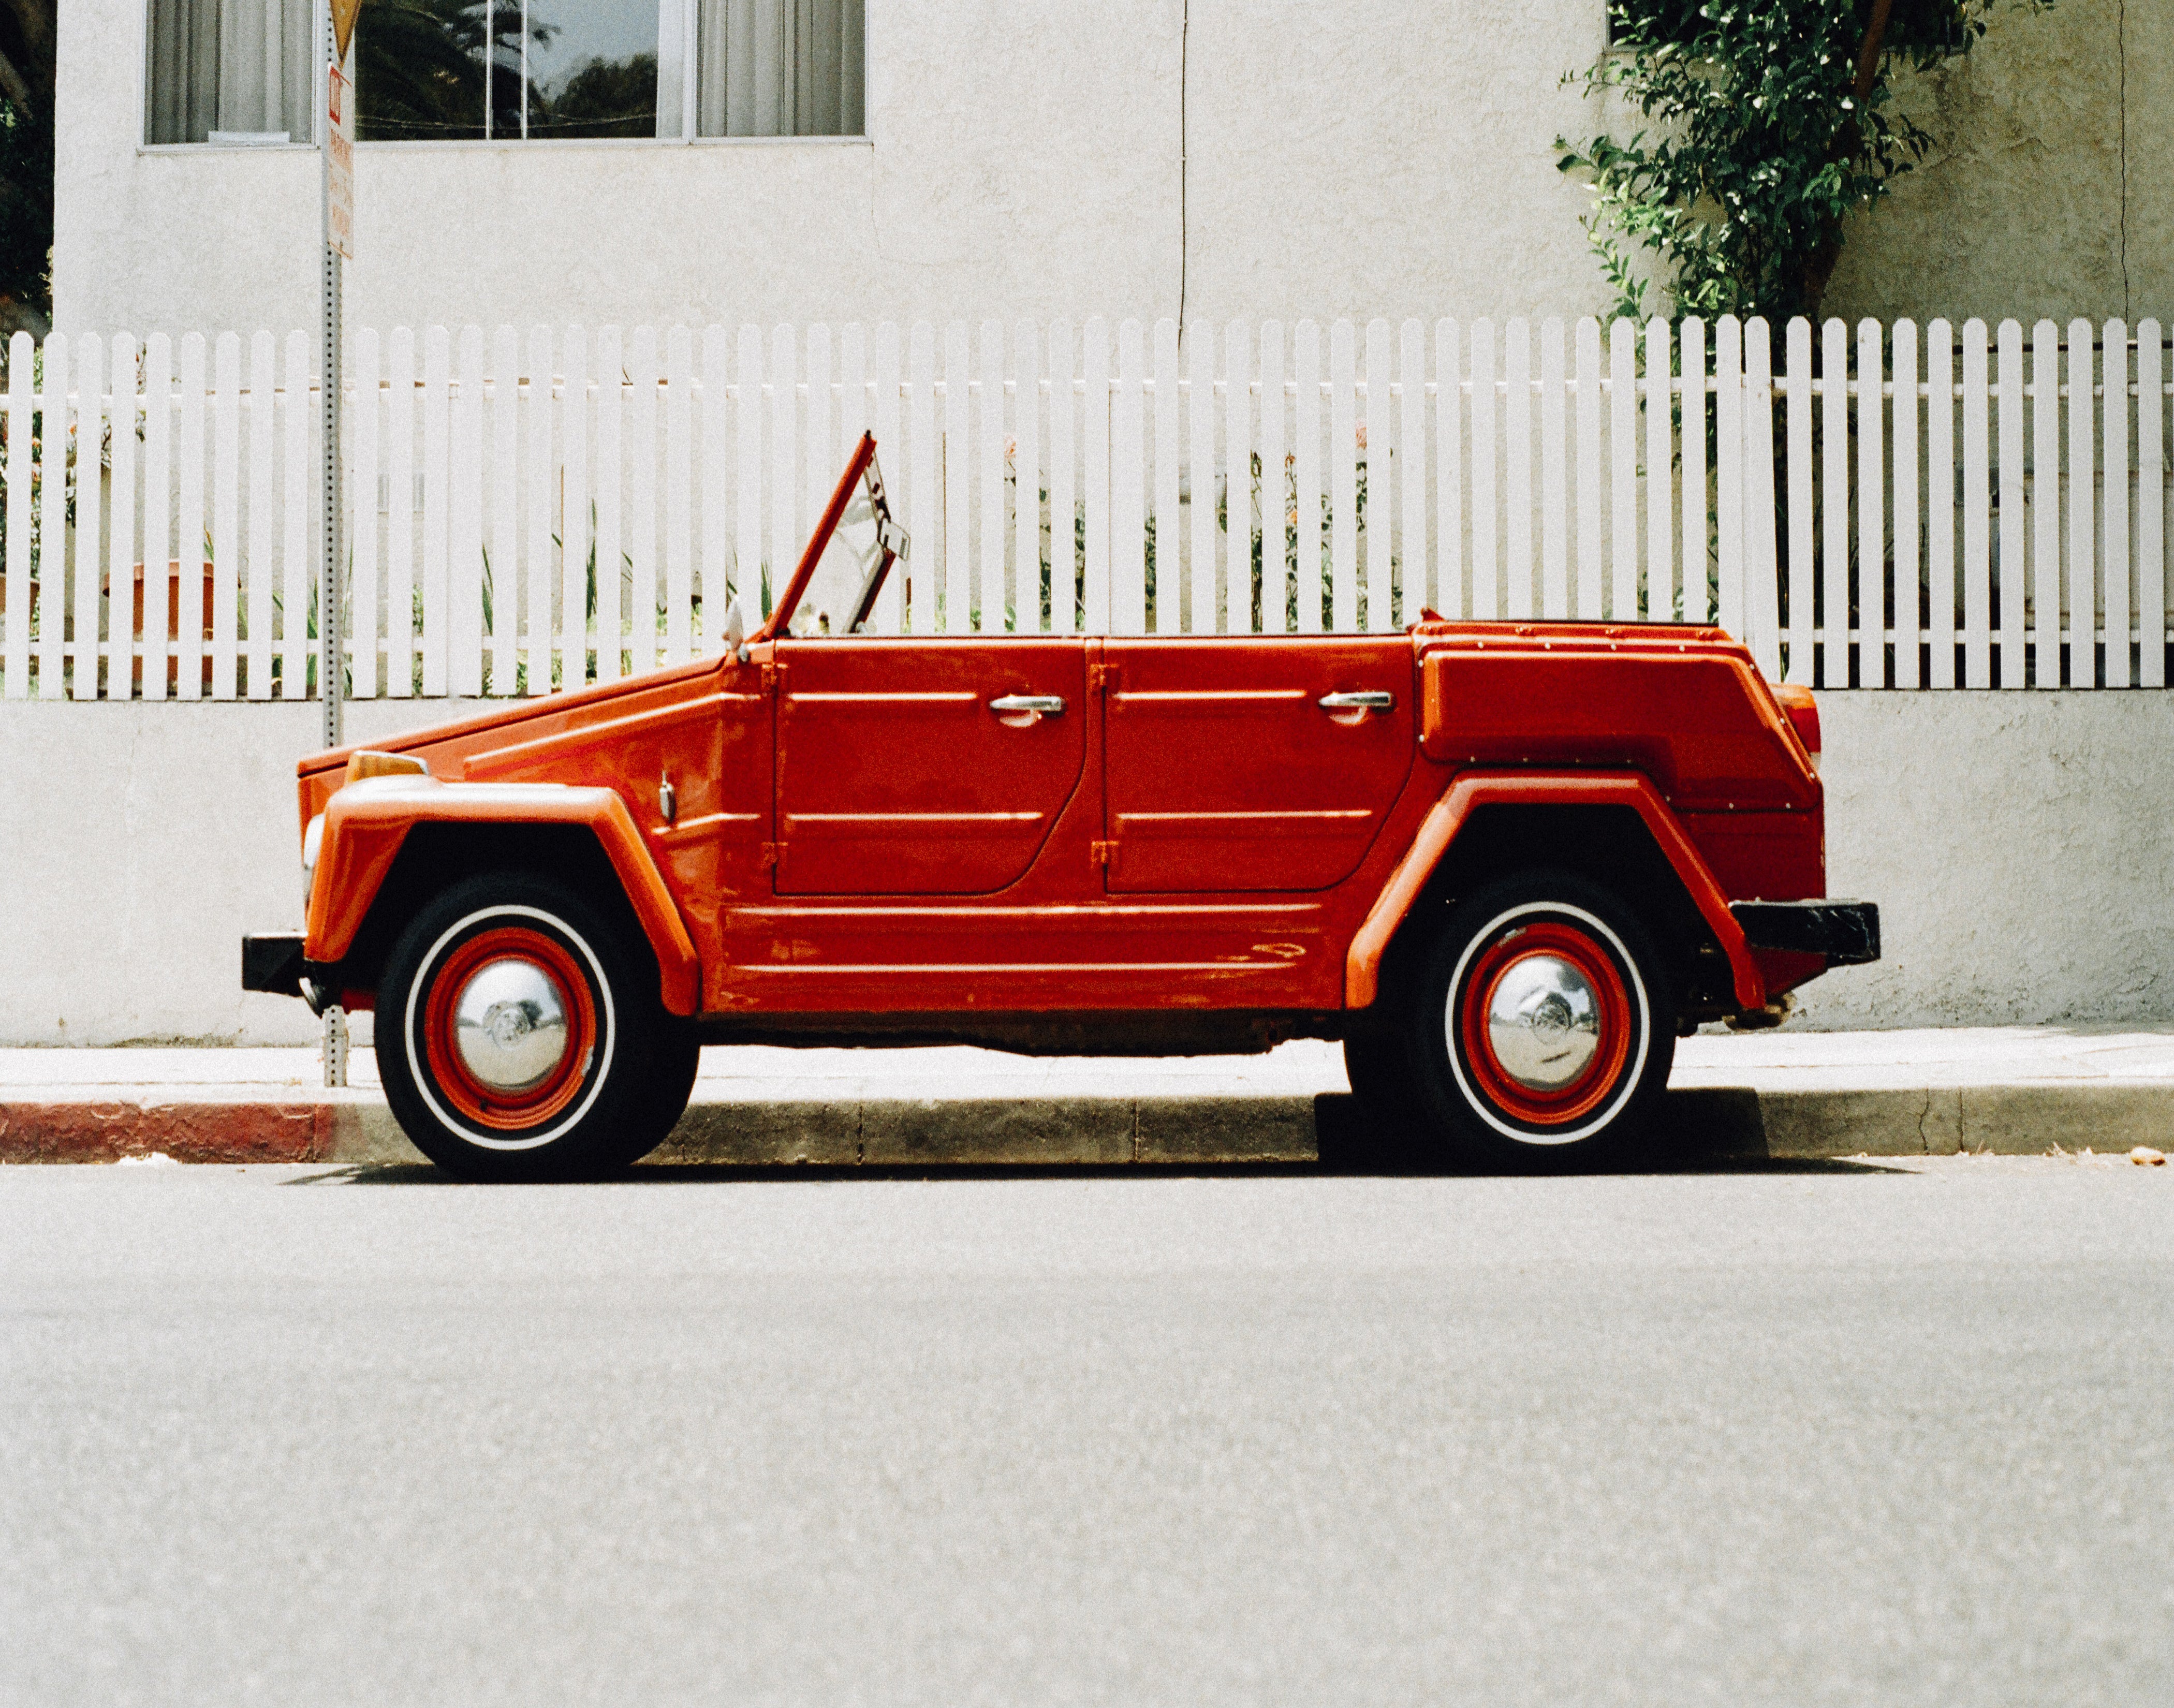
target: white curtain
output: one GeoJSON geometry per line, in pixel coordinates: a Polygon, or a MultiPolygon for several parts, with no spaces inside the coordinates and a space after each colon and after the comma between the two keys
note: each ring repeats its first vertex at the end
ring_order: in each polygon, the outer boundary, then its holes
{"type": "Polygon", "coordinates": [[[698,58],[698,134],[704,136],[791,136],[859,135],[864,129],[865,46],[864,0],[699,0],[698,58]]]}
{"type": "Polygon", "coordinates": [[[260,135],[285,132],[294,142],[312,141],[313,31],[311,0],[151,0],[149,88],[146,141],[155,143],[206,142],[213,132],[260,135]]]}

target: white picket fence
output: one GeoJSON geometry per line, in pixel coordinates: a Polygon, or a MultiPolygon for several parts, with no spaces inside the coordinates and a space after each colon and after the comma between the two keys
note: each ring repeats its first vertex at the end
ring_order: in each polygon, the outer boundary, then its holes
{"type": "MultiPolygon", "coordinates": [[[[2158,323],[1915,324],[1788,324],[1777,373],[1765,322],[1717,322],[1230,324],[1108,322],[845,327],[360,332],[349,365],[349,691],[354,697],[544,693],[715,651],[731,596],[756,613],[789,572],[849,446],[870,428],[912,551],[876,614],[885,633],[1321,631],[1393,629],[1430,608],[1449,617],[1714,621],[1748,639],[1774,678],[1894,688],[2164,686],[2166,679],[2166,401],[2174,386],[2158,323]]],[[[0,693],[9,698],[283,698],[314,693],[316,432],[309,338],[14,338],[6,391],[0,693]]]]}

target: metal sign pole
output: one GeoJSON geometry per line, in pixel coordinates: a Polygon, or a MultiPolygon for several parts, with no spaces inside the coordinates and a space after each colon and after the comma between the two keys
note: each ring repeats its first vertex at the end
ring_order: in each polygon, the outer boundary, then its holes
{"type": "MultiPolygon", "coordinates": [[[[322,265],[321,343],[322,493],[321,559],[317,603],[319,636],[318,679],[323,747],[338,747],[343,740],[344,670],[343,570],[345,555],[342,432],[342,268],[343,257],[352,254],[353,217],[353,84],[343,70],[348,62],[358,0],[328,0],[324,17],[325,71],[320,100],[322,265]]],[[[327,1087],[344,1087],[348,1082],[348,1029],[344,1010],[336,1004],[327,1009],[324,1020],[324,1076],[327,1087]]]]}

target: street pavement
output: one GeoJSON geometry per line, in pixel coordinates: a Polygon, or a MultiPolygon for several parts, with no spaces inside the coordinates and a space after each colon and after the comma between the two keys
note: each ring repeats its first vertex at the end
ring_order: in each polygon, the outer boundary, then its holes
{"type": "Polygon", "coordinates": [[[492,1189],[451,1185],[425,1169],[0,1167],[0,1700],[8,1704],[2165,1704],[2174,1692],[2174,1170],[2100,1159],[1963,1158],[1544,1180],[1322,1170],[670,1170],[599,1187],[492,1189]]]}

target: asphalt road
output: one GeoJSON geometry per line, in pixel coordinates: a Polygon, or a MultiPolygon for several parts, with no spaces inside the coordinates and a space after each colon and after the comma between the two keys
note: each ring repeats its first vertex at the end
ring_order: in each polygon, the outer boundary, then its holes
{"type": "Polygon", "coordinates": [[[1927,1165],[1543,1181],[1338,1176],[670,1178],[594,1188],[495,1190],[311,1169],[0,1169],[0,1700],[8,1704],[990,1703],[2166,1704],[2174,1689],[2174,1169],[1964,1159],[1927,1165]]]}

